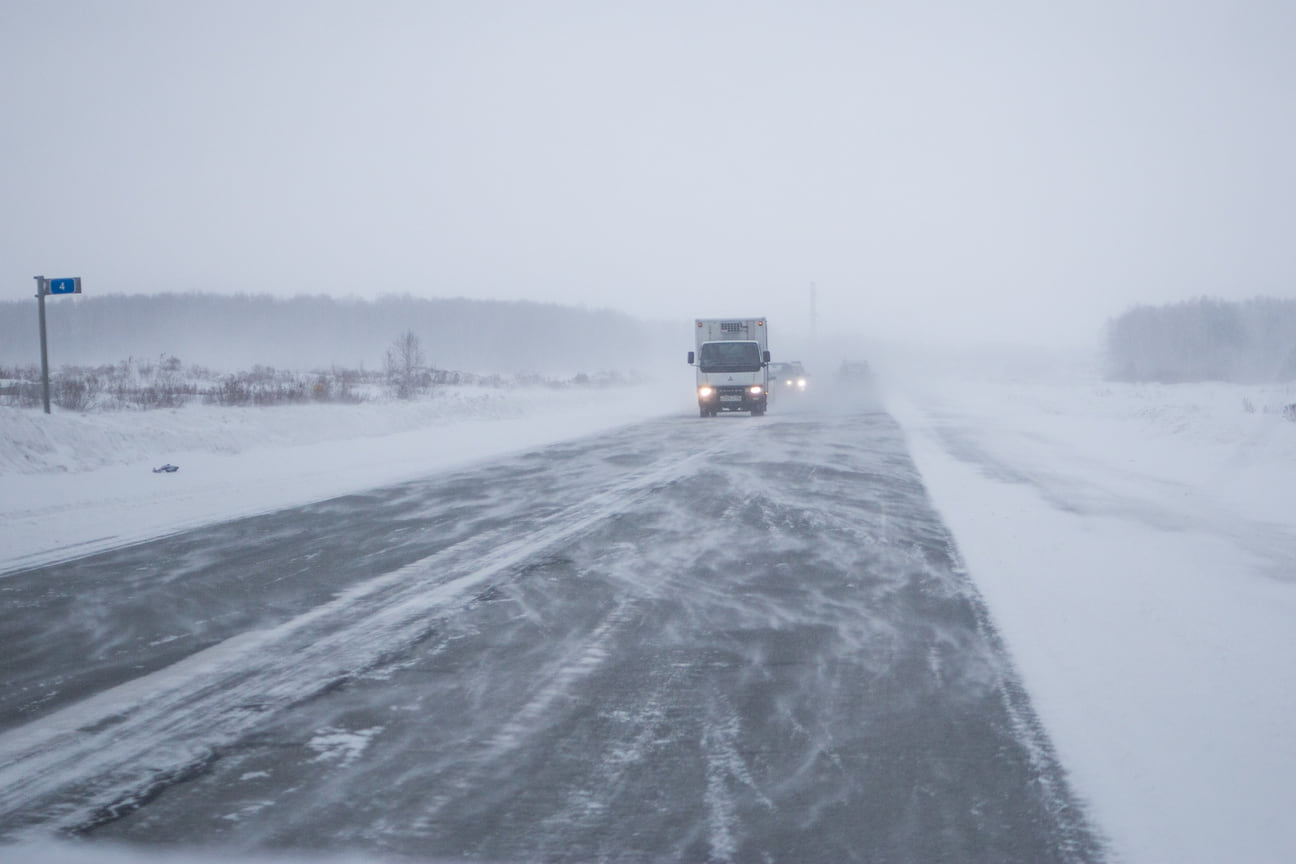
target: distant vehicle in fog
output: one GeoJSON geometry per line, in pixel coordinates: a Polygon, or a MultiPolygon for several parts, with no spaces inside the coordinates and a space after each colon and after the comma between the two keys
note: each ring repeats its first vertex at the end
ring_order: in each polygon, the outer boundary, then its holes
{"type": "Polygon", "coordinates": [[[842,380],[848,382],[866,382],[871,380],[872,374],[869,365],[865,362],[850,362],[844,361],[837,372],[837,377],[842,380]]]}
{"type": "Polygon", "coordinates": [[[776,370],[771,367],[771,386],[775,392],[805,392],[808,386],[808,374],[800,361],[789,361],[791,362],[776,364],[780,367],[776,370]]]}

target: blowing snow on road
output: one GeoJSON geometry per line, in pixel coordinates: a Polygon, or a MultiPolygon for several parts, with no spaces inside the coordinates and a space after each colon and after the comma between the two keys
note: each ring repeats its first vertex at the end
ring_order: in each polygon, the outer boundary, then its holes
{"type": "Polygon", "coordinates": [[[1099,860],[1104,848],[1073,793],[946,529],[933,511],[895,421],[879,410],[704,419],[670,416],[389,487],[195,530],[5,576],[7,661],[0,715],[0,830],[9,841],[69,833],[98,840],[241,850],[353,851],[402,857],[502,860],[1099,860]]]}

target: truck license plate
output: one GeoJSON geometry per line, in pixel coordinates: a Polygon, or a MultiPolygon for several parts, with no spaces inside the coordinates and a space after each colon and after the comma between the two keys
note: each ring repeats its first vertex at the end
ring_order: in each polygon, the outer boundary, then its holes
{"type": "Polygon", "coordinates": [[[720,401],[725,402],[739,402],[743,399],[741,395],[723,395],[720,397],[720,401]]]}

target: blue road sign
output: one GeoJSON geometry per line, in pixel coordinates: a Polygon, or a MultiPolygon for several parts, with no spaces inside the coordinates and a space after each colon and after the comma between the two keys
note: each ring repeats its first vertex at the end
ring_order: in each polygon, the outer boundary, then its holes
{"type": "Polygon", "coordinates": [[[81,293],[81,281],[80,277],[74,277],[72,278],[57,278],[48,280],[49,290],[49,294],[53,295],[60,294],[77,294],[81,293]]]}

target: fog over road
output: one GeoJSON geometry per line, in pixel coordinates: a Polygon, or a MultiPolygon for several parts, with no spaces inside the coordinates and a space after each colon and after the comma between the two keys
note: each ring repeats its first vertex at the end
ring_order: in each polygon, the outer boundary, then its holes
{"type": "Polygon", "coordinates": [[[1075,799],[947,533],[928,501],[897,424],[879,410],[796,411],[775,404],[766,418],[673,416],[447,474],[173,536],[0,579],[3,677],[0,681],[0,840],[73,833],[85,838],[241,850],[323,850],[458,860],[1087,861],[1103,859],[1105,848],[1075,799]]]}

